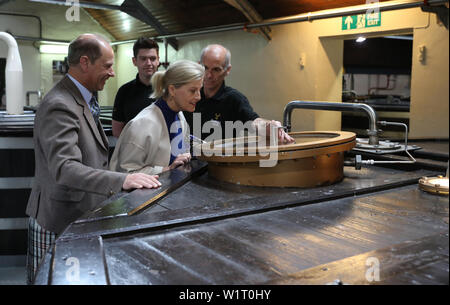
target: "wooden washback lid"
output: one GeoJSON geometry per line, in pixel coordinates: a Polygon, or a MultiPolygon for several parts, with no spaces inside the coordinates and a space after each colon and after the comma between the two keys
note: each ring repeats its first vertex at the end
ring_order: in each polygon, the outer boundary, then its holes
{"type": "Polygon", "coordinates": [[[316,132],[307,131],[288,133],[295,139],[295,143],[284,145],[268,145],[267,141],[256,136],[227,139],[203,144],[196,149],[201,149],[200,159],[208,162],[208,169],[209,175],[219,180],[242,185],[287,187],[311,187],[335,183],[343,179],[344,152],[352,149],[356,144],[356,133],[341,131],[322,131],[316,132]]]}

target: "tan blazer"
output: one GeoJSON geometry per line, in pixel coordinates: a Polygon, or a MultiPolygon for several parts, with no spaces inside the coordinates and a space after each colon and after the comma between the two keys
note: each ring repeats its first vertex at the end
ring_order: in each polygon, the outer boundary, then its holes
{"type": "Polygon", "coordinates": [[[27,215],[36,218],[39,224],[47,230],[59,234],[72,222],[114,193],[121,191],[126,174],[108,171],[108,141],[101,125],[97,127],[87,104],[76,86],[66,75],[45,97],[40,104],[35,116],[34,131],[35,165],[35,175],[32,190],[26,210],[27,215]]]}
{"type": "MultiPolygon", "coordinates": [[[[171,150],[170,139],[167,126],[162,112],[156,104],[152,104],[144,109],[133,119],[125,125],[117,142],[110,164],[110,169],[114,171],[131,173],[138,172],[149,174],[158,174],[162,172],[163,168],[169,166],[171,150]]],[[[184,140],[188,142],[189,128],[182,112],[178,112],[179,118],[182,124],[182,132],[184,140]]]]}

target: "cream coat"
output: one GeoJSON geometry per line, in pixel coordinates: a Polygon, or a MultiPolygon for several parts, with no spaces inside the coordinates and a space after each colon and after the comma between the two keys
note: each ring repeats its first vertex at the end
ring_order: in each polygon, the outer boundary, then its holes
{"type": "MultiPolygon", "coordinates": [[[[153,175],[161,173],[164,167],[169,166],[171,149],[169,134],[163,114],[157,105],[153,104],[144,109],[124,127],[118,140],[110,162],[110,169],[114,171],[121,172],[132,173],[139,172],[153,175]]],[[[178,116],[182,124],[182,132],[185,143],[189,143],[189,128],[182,112],[178,112],[178,116]]]]}

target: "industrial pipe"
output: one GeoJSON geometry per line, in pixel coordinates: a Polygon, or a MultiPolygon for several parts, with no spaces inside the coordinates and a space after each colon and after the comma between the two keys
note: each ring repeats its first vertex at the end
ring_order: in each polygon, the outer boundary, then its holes
{"type": "Polygon", "coordinates": [[[35,94],[37,95],[37,100],[38,104],[39,104],[41,100],[42,94],[40,90],[35,90],[37,91],[27,91],[26,94],[26,106],[30,106],[30,95],[35,94]]]}
{"type": "MultiPolygon", "coordinates": [[[[6,12],[1,11],[0,14],[1,15],[11,16],[18,17],[24,17],[33,18],[37,19],[39,28],[39,37],[41,40],[42,36],[42,21],[40,17],[35,15],[25,14],[18,13],[6,12]]],[[[18,40],[17,38],[16,36],[16,40],[18,40]]]]}
{"type": "Polygon", "coordinates": [[[6,108],[7,114],[13,114],[15,115],[23,113],[24,101],[23,78],[23,74],[22,65],[19,52],[17,43],[13,36],[5,32],[0,32],[0,40],[4,40],[8,47],[8,52],[6,64],[5,75],[6,108]]]}
{"type": "Polygon", "coordinates": [[[288,132],[291,131],[291,119],[292,111],[297,108],[306,109],[318,110],[339,111],[360,111],[364,112],[368,115],[369,119],[369,128],[367,132],[369,137],[369,145],[379,145],[377,123],[377,117],[376,113],[372,107],[366,104],[358,103],[344,103],[324,102],[302,101],[290,101],[286,106],[283,113],[283,125],[288,132]]]}

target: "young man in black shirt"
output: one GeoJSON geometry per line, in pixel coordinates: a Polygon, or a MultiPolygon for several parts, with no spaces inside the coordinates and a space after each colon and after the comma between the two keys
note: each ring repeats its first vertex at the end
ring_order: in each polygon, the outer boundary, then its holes
{"type": "MultiPolygon", "coordinates": [[[[227,137],[226,132],[226,122],[233,122],[240,121],[244,123],[251,121],[254,127],[261,126],[266,127],[268,135],[270,126],[282,127],[280,122],[261,118],[252,108],[247,98],[237,90],[225,85],[225,77],[228,76],[231,70],[231,54],[226,48],[220,45],[214,44],[204,48],[201,53],[200,62],[205,68],[205,75],[201,92],[201,100],[196,104],[195,113],[184,113],[191,129],[191,133],[196,133],[193,128],[202,128],[207,121],[213,131],[207,132],[201,132],[201,138],[209,140],[214,136],[214,125],[221,127],[222,133],[221,139],[227,137]],[[200,113],[201,121],[193,123],[200,113]]],[[[294,141],[281,127],[278,132],[279,143],[290,143],[294,141]]],[[[236,137],[236,134],[231,135],[236,137]]]]}
{"type": "Polygon", "coordinates": [[[133,47],[133,55],[132,62],[137,67],[138,71],[136,78],[120,87],[118,91],[115,99],[112,117],[112,131],[114,136],[118,138],[125,125],[139,113],[143,109],[150,105],[154,100],[149,98],[153,90],[150,81],[153,74],[157,71],[159,64],[159,47],[157,43],[150,38],[140,37],[135,43],[133,47]]]}

